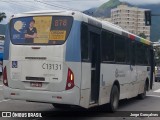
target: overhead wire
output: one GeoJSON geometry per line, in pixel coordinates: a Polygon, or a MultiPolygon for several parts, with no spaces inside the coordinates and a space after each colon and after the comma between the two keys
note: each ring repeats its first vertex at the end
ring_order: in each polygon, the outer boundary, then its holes
{"type": "MultiPolygon", "coordinates": [[[[31,1],[22,1],[16,2],[18,1],[14,2],[16,1],[14,0],[7,1],[9,0],[5,1],[0,1],[1,2],[3,2],[13,4],[20,6],[24,6],[22,7],[26,8],[30,7],[31,9],[35,9],[35,7],[27,6],[21,3],[22,2],[35,2],[40,3],[44,5],[51,6],[58,8],[70,10],[73,10],[80,11],[80,10],[72,8],[65,6],[54,3],[55,4],[48,3],[41,1],[37,0],[31,1]]],[[[36,10],[37,10],[37,9],[36,8],[36,10]]]]}
{"type": "Polygon", "coordinates": [[[101,1],[99,0],[58,0],[60,1],[56,0],[24,0],[26,1],[22,0],[1,0],[0,2],[4,2],[14,4],[19,6],[23,6],[24,8],[37,10],[37,8],[41,8],[39,6],[36,8],[31,6],[27,6],[23,4],[20,3],[25,2],[35,2],[45,5],[47,9],[47,6],[52,6],[58,8],[69,10],[74,10],[79,11],[81,10],[77,9],[66,6],[55,3],[52,2],[82,2],[97,1],[101,1]],[[52,3],[54,4],[51,4],[52,3]]]}
{"type": "Polygon", "coordinates": [[[47,5],[55,7],[69,10],[73,10],[80,11],[80,10],[72,8],[65,6],[64,6],[57,4],[53,3],[55,4],[52,4],[44,2],[37,0],[33,0],[36,2],[37,2],[47,5]]]}
{"type": "Polygon", "coordinates": [[[37,8],[30,5],[31,6],[29,6],[19,3],[11,1],[5,1],[6,3],[13,4],[17,6],[22,6],[23,8],[23,9],[36,10],[37,10],[37,8]]]}

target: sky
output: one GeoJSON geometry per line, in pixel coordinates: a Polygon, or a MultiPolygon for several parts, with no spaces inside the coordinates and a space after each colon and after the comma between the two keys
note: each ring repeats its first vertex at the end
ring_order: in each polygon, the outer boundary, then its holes
{"type": "MultiPolygon", "coordinates": [[[[97,7],[110,0],[0,0],[0,12],[5,12],[7,16],[7,19],[5,19],[0,23],[3,24],[7,23],[7,22],[11,15],[18,13],[27,12],[25,11],[41,10],[58,9],[63,9],[67,8],[68,9],[72,9],[80,11],[86,10],[95,7],[97,7]]],[[[129,2],[129,3],[137,5],[140,4],[153,4],[160,3],[160,0],[119,0],[122,1],[129,2]]]]}
{"type": "Polygon", "coordinates": [[[119,0],[121,1],[125,1],[130,3],[133,4],[137,5],[142,4],[153,4],[160,3],[160,0],[119,0]]]}

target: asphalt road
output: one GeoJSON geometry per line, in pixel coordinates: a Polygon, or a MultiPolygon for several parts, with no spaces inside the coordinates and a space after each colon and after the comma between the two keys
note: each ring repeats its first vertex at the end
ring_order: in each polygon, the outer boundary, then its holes
{"type": "MultiPolygon", "coordinates": [[[[147,93],[147,97],[143,100],[140,100],[136,98],[134,98],[127,100],[121,100],[120,103],[119,107],[118,112],[114,113],[111,114],[111,113],[104,112],[104,107],[93,108],[89,110],[84,110],[79,108],[65,109],[65,111],[69,111],[69,114],[73,113],[73,116],[75,113],[81,115],[80,111],[87,113],[87,111],[90,115],[90,117],[85,116],[81,117],[76,117],[76,120],[81,120],[82,118],[88,120],[88,119],[97,120],[106,120],[106,116],[110,115],[112,116],[116,116],[116,114],[121,114],[126,113],[123,111],[160,111],[160,83],[154,83],[154,89],[151,91],[147,93]],[[97,112],[92,112],[94,111],[99,111],[97,112]]],[[[57,112],[58,113],[62,111],[58,109],[55,109],[51,104],[39,103],[30,102],[15,100],[4,100],[2,90],[2,83],[0,80],[0,111],[42,111],[47,113],[42,113],[47,116],[52,114],[52,118],[53,116],[52,112],[53,113],[57,112]]],[[[126,117],[107,117],[107,119],[112,120],[141,120],[145,119],[146,120],[160,120],[160,113],[159,115],[159,119],[158,117],[152,118],[154,117],[150,118],[142,117],[138,118],[130,117],[132,118],[126,117]]],[[[56,117],[56,120],[64,120],[63,115],[64,111],[61,116],[56,117]]],[[[45,120],[49,118],[44,117],[42,118],[34,118],[32,119],[45,120]]],[[[65,120],[67,119],[71,120],[75,120],[75,117],[70,118],[66,117],[65,116],[65,120]]],[[[6,119],[6,120],[10,120],[14,118],[4,118],[6,119]]],[[[3,118],[0,118],[0,120],[3,119],[1,120],[5,119],[3,118]]]]}

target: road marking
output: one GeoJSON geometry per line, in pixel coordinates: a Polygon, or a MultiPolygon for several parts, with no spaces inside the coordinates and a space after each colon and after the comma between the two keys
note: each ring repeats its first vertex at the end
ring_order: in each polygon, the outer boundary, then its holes
{"type": "Polygon", "coordinates": [[[160,92],[160,89],[156,90],[153,92],[160,92]]]}
{"type": "Polygon", "coordinates": [[[160,98],[160,96],[156,95],[146,95],[152,97],[156,97],[160,98]]]}
{"type": "Polygon", "coordinates": [[[0,101],[0,103],[3,102],[11,100],[9,99],[5,100],[0,101]]]}
{"type": "Polygon", "coordinates": [[[0,85],[1,88],[3,85],[0,85]]]}

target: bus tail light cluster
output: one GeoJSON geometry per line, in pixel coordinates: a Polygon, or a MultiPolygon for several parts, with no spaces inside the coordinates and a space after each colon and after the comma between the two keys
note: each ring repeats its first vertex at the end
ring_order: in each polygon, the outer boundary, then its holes
{"type": "Polygon", "coordinates": [[[3,72],[3,83],[5,86],[9,86],[8,85],[7,72],[7,71],[6,67],[5,65],[3,72]]]}
{"type": "Polygon", "coordinates": [[[66,90],[72,89],[75,85],[74,84],[74,75],[72,71],[70,70],[72,69],[68,69],[68,73],[66,86],[66,90]]]}

